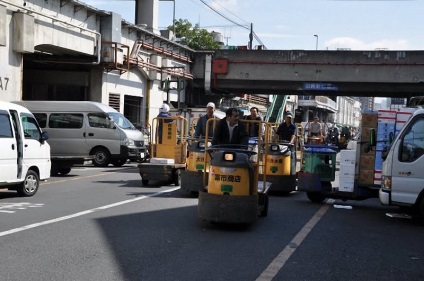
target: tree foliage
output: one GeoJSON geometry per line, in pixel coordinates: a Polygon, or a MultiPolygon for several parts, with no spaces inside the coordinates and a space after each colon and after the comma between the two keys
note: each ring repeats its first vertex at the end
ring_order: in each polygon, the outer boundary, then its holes
{"type": "MultiPolygon", "coordinates": [[[[184,44],[187,44],[187,46],[195,50],[204,50],[219,49],[221,44],[215,41],[213,34],[205,29],[200,28],[199,24],[192,25],[187,19],[180,19],[174,21],[175,27],[175,34],[176,38],[180,38],[184,44]]],[[[173,30],[174,26],[168,26],[168,30],[173,30]]]]}

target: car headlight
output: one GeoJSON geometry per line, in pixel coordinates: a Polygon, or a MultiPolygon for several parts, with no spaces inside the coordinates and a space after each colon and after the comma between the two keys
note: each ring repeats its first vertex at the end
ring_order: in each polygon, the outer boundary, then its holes
{"type": "Polygon", "coordinates": [[[123,145],[128,146],[129,144],[130,143],[128,138],[125,138],[121,139],[121,145],[123,145]]]}
{"type": "Polygon", "coordinates": [[[128,146],[135,146],[135,143],[133,139],[128,139],[128,146]]]}

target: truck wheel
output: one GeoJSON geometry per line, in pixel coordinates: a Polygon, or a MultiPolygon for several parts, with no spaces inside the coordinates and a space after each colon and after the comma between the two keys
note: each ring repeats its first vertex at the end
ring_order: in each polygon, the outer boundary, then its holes
{"type": "Polygon", "coordinates": [[[269,199],[268,194],[259,194],[259,200],[258,204],[261,208],[259,216],[262,217],[266,217],[268,213],[268,211],[269,199]]]}
{"type": "Polygon", "coordinates": [[[424,197],[422,197],[419,205],[419,212],[421,221],[424,225],[424,197]]]}
{"type": "Polygon", "coordinates": [[[58,172],[63,175],[69,174],[71,170],[71,167],[67,167],[65,168],[60,168],[58,172]]]}
{"type": "Polygon", "coordinates": [[[104,148],[98,148],[94,150],[94,157],[93,162],[94,166],[99,167],[106,167],[108,166],[110,162],[110,157],[111,159],[109,152],[104,148]]]}
{"type": "Polygon", "coordinates": [[[18,185],[17,190],[18,194],[23,197],[28,197],[32,196],[37,192],[39,185],[39,178],[36,172],[29,170],[26,175],[24,181],[18,185]]]}
{"type": "Polygon", "coordinates": [[[127,159],[120,158],[122,159],[112,159],[111,162],[113,165],[113,166],[118,167],[120,167],[124,165],[127,161],[127,159]]]}
{"type": "Polygon", "coordinates": [[[310,201],[314,203],[322,203],[324,201],[325,197],[319,192],[307,192],[307,196],[310,201]]]}
{"type": "Polygon", "coordinates": [[[180,169],[178,169],[174,171],[173,176],[173,183],[177,186],[181,186],[181,173],[180,169]]]}
{"type": "Polygon", "coordinates": [[[51,167],[50,175],[53,176],[57,176],[59,172],[59,168],[57,166],[53,165],[51,167]]]}
{"type": "Polygon", "coordinates": [[[147,186],[149,182],[150,181],[146,179],[142,179],[142,182],[143,186],[147,186]]]}

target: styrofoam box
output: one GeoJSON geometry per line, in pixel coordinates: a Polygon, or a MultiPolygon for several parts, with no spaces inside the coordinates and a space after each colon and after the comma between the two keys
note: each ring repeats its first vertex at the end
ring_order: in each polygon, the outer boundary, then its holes
{"type": "Polygon", "coordinates": [[[356,158],[356,150],[341,150],[340,153],[340,163],[343,164],[343,163],[348,164],[355,164],[356,158]]]}
{"type": "Polygon", "coordinates": [[[339,167],[339,179],[342,180],[354,180],[355,176],[355,165],[351,164],[341,164],[339,167]]]}
{"type": "Polygon", "coordinates": [[[151,164],[174,164],[175,162],[175,160],[174,159],[162,158],[151,158],[150,161],[151,164]]]}
{"type": "Polygon", "coordinates": [[[396,111],[388,110],[378,110],[378,117],[381,118],[379,117],[388,118],[396,118],[396,111]]]}
{"type": "Polygon", "coordinates": [[[339,181],[339,186],[338,191],[343,192],[353,192],[354,188],[354,181],[352,180],[347,180],[345,181],[339,181]]]}
{"type": "Polygon", "coordinates": [[[405,122],[408,121],[408,120],[412,114],[411,112],[397,112],[396,116],[396,120],[397,122],[401,121],[405,122]]]}
{"type": "Polygon", "coordinates": [[[382,126],[384,124],[394,124],[396,122],[396,118],[395,117],[393,118],[378,118],[378,122],[377,120],[378,126],[382,126]]]}
{"type": "Polygon", "coordinates": [[[406,121],[397,121],[396,124],[395,130],[398,131],[400,131],[406,123],[406,121]]]}

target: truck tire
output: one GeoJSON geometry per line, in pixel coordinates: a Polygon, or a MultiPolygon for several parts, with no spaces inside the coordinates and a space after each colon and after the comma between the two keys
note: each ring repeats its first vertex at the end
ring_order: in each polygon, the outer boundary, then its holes
{"type": "Polygon", "coordinates": [[[314,203],[322,203],[324,201],[325,197],[319,192],[307,192],[307,196],[310,201],[314,203]]]}
{"type": "Polygon", "coordinates": [[[16,191],[17,189],[18,194],[23,197],[29,197],[34,195],[37,191],[39,187],[39,177],[37,173],[31,170],[28,170],[28,171],[23,182],[18,185],[16,191]]]}
{"type": "Polygon", "coordinates": [[[424,196],[423,196],[420,201],[419,208],[419,212],[420,218],[422,223],[424,224],[424,196]]]}
{"type": "Polygon", "coordinates": [[[147,186],[149,182],[150,181],[146,179],[142,179],[142,182],[143,186],[147,186]]]}
{"type": "Polygon", "coordinates": [[[267,217],[268,213],[269,199],[268,194],[259,194],[258,201],[258,205],[261,207],[259,216],[262,217],[267,217]]]}
{"type": "Polygon", "coordinates": [[[110,158],[110,154],[108,150],[104,148],[96,148],[93,153],[94,156],[93,161],[94,166],[99,167],[106,167],[109,165],[111,157],[110,158]]]}

